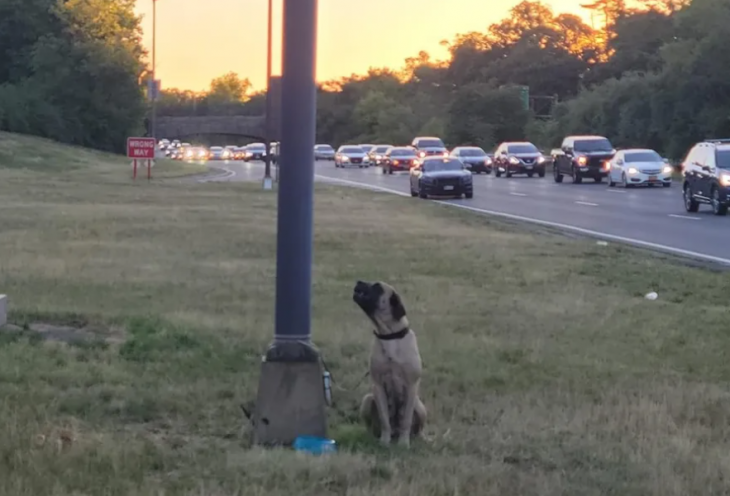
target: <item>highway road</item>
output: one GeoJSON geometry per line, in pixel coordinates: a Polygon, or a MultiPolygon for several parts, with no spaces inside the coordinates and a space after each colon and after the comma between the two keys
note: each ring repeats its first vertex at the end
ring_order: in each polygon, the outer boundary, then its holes
{"type": "MultiPolygon", "coordinates": [[[[527,177],[497,178],[492,175],[475,175],[474,180],[474,199],[438,200],[456,207],[538,224],[600,238],[691,257],[730,266],[730,217],[713,216],[708,206],[702,206],[699,213],[689,214],[684,210],[680,184],[676,183],[670,188],[637,188],[633,189],[609,188],[605,182],[601,184],[589,183],[574,185],[568,181],[557,185],[549,174],[546,178],[527,177]]],[[[382,174],[379,167],[341,169],[335,168],[333,162],[317,162],[315,166],[315,180],[355,187],[368,188],[409,197],[409,173],[382,174]]],[[[263,175],[263,165],[252,163],[229,162],[218,166],[227,170],[216,180],[233,181],[260,180],[263,175]]],[[[412,201],[435,201],[413,198],[412,201]]]]}

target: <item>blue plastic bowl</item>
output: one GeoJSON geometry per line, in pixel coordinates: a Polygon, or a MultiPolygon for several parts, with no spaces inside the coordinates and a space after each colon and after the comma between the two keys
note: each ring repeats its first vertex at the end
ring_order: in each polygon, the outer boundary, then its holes
{"type": "Polygon", "coordinates": [[[322,438],[314,436],[300,436],[295,439],[293,446],[295,450],[317,455],[336,452],[336,443],[333,439],[322,438]]]}

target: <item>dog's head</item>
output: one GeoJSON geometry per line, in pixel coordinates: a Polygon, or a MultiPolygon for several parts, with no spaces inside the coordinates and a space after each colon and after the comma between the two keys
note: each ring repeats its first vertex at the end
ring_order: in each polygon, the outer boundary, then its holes
{"type": "Polygon", "coordinates": [[[400,331],[408,326],[405,308],[400,297],[393,287],[383,282],[370,283],[359,280],[354,287],[353,300],[376,326],[377,330],[380,334],[388,334],[400,331]]]}

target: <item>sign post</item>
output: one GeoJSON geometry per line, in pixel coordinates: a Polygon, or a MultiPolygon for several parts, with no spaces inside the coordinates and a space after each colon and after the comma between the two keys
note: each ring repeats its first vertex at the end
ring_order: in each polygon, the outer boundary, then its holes
{"type": "Polygon", "coordinates": [[[127,157],[133,159],[133,179],[136,180],[138,164],[138,160],[147,160],[148,181],[151,179],[151,171],[152,161],[155,157],[156,147],[156,138],[140,137],[129,137],[127,140],[127,157]]]}

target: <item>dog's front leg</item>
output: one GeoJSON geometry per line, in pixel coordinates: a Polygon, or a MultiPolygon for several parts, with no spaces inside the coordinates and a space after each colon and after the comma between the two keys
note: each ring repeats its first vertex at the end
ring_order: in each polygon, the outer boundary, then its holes
{"type": "Polygon", "coordinates": [[[405,393],[405,402],[399,424],[399,429],[398,444],[406,448],[410,446],[410,439],[417,396],[417,383],[407,386],[405,393]]]}
{"type": "Polygon", "coordinates": [[[381,430],[380,435],[380,443],[386,446],[390,444],[392,433],[390,422],[389,413],[388,401],[386,392],[384,388],[381,384],[375,383],[373,385],[373,393],[380,421],[380,426],[381,430]]]}

